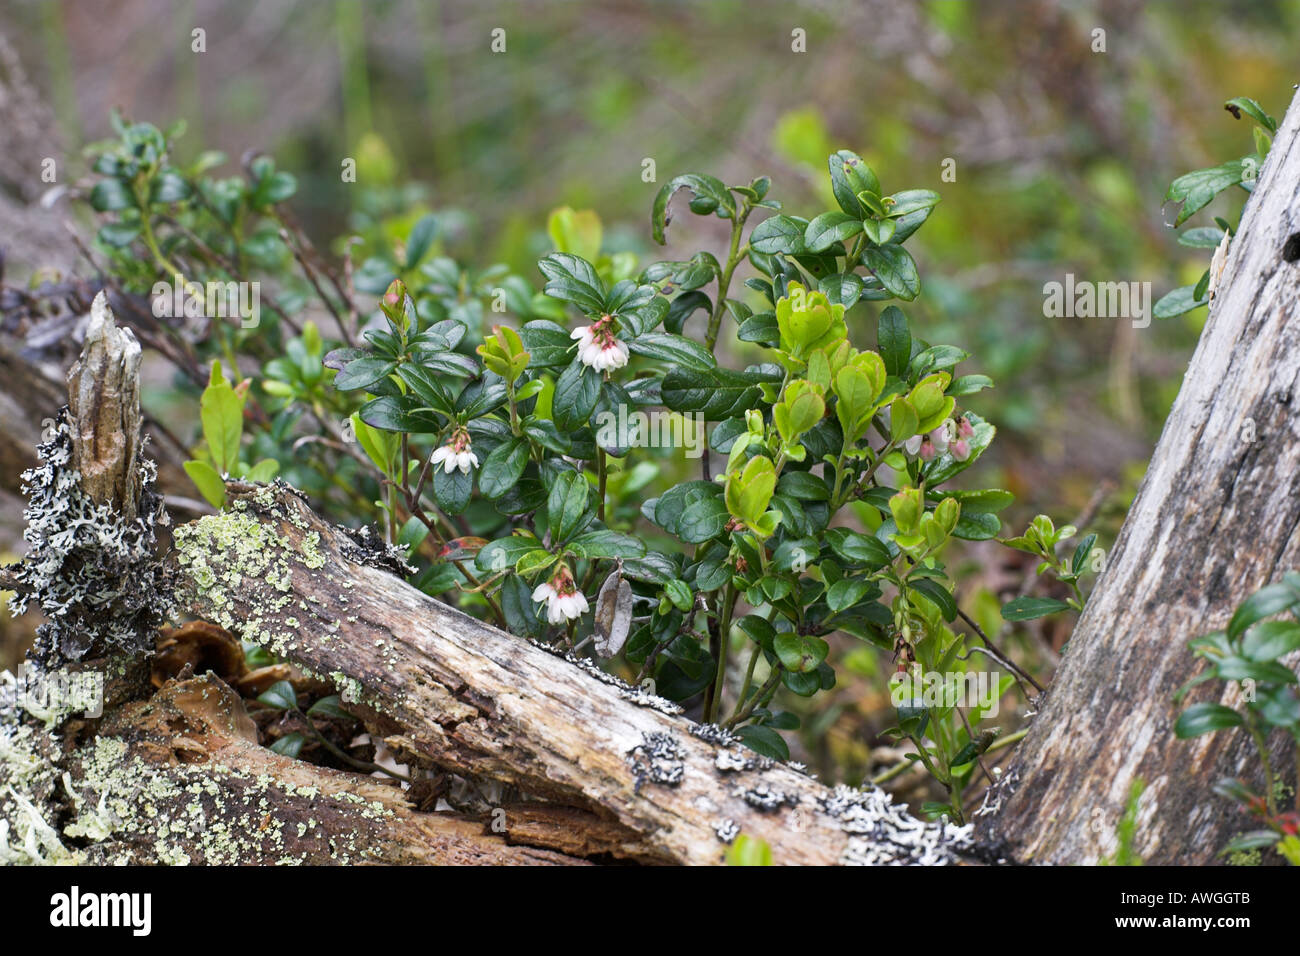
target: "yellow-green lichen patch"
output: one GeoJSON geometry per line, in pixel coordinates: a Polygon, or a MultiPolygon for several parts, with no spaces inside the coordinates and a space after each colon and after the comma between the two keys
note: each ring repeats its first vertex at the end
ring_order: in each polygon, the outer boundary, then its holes
{"type": "Polygon", "coordinates": [[[375,833],[394,815],[391,809],[376,801],[354,800],[351,794],[328,794],[315,787],[282,782],[265,773],[255,774],[211,763],[162,767],[128,755],[124,744],[115,738],[102,738],[82,754],[75,801],[79,814],[63,835],[84,845],[74,852],[80,861],[100,863],[236,864],[253,863],[355,862],[374,855],[375,833]],[[298,816],[310,807],[313,816],[304,823],[298,816]]]}
{"type": "Polygon", "coordinates": [[[272,525],[247,512],[247,502],[238,501],[235,510],[204,518],[176,529],[177,562],[185,573],[179,591],[212,621],[284,657],[296,647],[292,631],[296,624],[276,618],[292,601],[293,561],[309,567],[321,556],[314,543],[305,554],[296,552],[290,539],[278,534],[272,525]],[[249,602],[245,586],[256,583],[262,591],[256,602],[249,602]],[[267,595],[262,585],[269,585],[274,594],[267,595]]]}

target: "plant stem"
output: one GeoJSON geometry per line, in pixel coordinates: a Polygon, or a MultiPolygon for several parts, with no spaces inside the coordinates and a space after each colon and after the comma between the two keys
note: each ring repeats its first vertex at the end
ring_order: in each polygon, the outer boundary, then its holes
{"type": "Polygon", "coordinates": [[[778,663],[773,668],[767,680],[751,700],[747,702],[730,718],[724,723],[724,729],[731,729],[747,719],[760,704],[766,702],[775,692],[784,668],[778,663]]]}
{"type": "Polygon", "coordinates": [[[725,688],[726,669],[730,643],[729,636],[730,625],[735,601],[737,596],[734,584],[728,583],[724,591],[719,622],[719,643],[716,675],[708,710],[705,716],[706,722],[713,722],[721,709],[722,698],[725,688]]]}

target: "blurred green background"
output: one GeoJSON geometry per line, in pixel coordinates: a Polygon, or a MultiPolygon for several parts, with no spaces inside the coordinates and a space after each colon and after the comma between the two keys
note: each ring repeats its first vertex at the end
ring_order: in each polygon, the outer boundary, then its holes
{"type": "MultiPolygon", "coordinates": [[[[1249,95],[1280,119],[1299,79],[1300,0],[1141,3],[1124,0],[1016,3],[720,0],[716,2],[515,2],[120,0],[114,3],[8,2],[0,13],[8,84],[48,108],[48,121],[31,130],[7,126],[0,168],[0,219],[13,273],[48,265],[21,212],[42,190],[34,164],[46,155],[64,158],[73,180],[87,172],[80,148],[109,134],[109,109],[163,126],[184,119],[180,159],[218,148],[236,162],[246,150],[266,151],[300,180],[292,211],[321,247],[383,218],[396,236],[426,210],[440,214],[440,248],[471,266],[503,261],[536,282],[548,211],[563,204],[600,213],[607,250],[635,251],[643,264],[703,246],[723,251],[725,223],[678,213],[666,251],[649,240],[649,208],[658,186],[681,172],[707,172],[734,184],[769,174],[787,211],[805,216],[830,206],[824,162],[835,148],[853,148],[874,167],[886,189],[935,188],[944,201],[910,246],[922,271],[922,296],[905,308],[919,334],[975,353],[965,372],[987,372],[998,385],[971,402],[1002,430],[994,452],[981,463],[979,484],[1009,488],[1021,499],[1006,517],[1017,528],[1040,509],[1063,521],[1090,510],[1106,544],[1113,538],[1180,383],[1206,310],[1136,330],[1128,320],[1044,318],[1043,283],[1066,278],[1151,282],[1153,299],[1200,276],[1208,253],[1179,246],[1160,201],[1174,176],[1251,152],[1250,124],[1223,111],[1225,98],[1249,95]],[[341,180],[343,159],[355,158],[364,190],[341,180]],[[795,30],[805,31],[806,53],[791,50],[795,30]],[[654,160],[657,182],[642,179],[646,159],[654,160]],[[195,28],[203,30],[204,52],[192,53],[195,28]],[[504,30],[505,52],[491,50],[497,29],[504,30]]],[[[971,589],[994,593],[1025,571],[992,546],[970,548],[971,589]]],[[[853,766],[860,741],[831,708],[819,719],[838,766],[853,766]]],[[[1233,189],[1192,220],[1204,226],[1217,214],[1236,222],[1246,194],[1233,189]]],[[[869,343],[877,306],[865,302],[849,315],[852,334],[869,343]]]]}
{"type": "MultiPolygon", "coordinates": [[[[447,251],[476,265],[500,260],[535,278],[534,258],[546,251],[545,217],[557,205],[596,209],[605,224],[606,246],[661,257],[648,238],[648,209],[657,185],[683,171],[709,172],[731,183],[771,174],[776,195],[796,214],[818,208],[826,154],[842,146],[860,151],[888,187],[940,190],[944,203],[915,243],[925,285],[909,313],[930,340],[960,342],[1000,387],[983,402],[1003,430],[1007,485],[1024,499],[1067,508],[1148,452],[1174,394],[1205,310],[1140,331],[1112,320],[1043,318],[1042,285],[1072,272],[1080,279],[1153,282],[1153,298],[1200,275],[1205,253],[1178,246],[1160,211],[1164,189],[1180,173],[1249,152],[1249,130],[1221,109],[1226,97],[1246,94],[1280,116],[1292,94],[1300,4],[1296,2],[772,2],[292,2],[121,0],[109,16],[99,3],[8,3],[0,25],[57,121],[43,155],[75,156],[81,144],[107,136],[109,108],[164,125],[183,118],[182,160],[206,149],[270,151],[302,184],[292,207],[321,244],[358,224],[360,190],[340,180],[342,158],[356,158],[363,182],[393,185],[387,211],[440,211],[447,251]],[[807,52],[791,52],[793,30],[805,30],[807,52]],[[646,158],[655,160],[658,183],[641,179],[646,158]],[[505,52],[492,52],[493,29],[505,30],[505,52]],[[204,30],[205,52],[190,52],[195,28],[204,30]],[[944,159],[954,160],[955,182],[941,181],[944,159]],[[1096,28],[1104,30],[1105,52],[1094,52],[1096,28]]],[[[682,215],[662,258],[702,242],[722,248],[724,223],[682,215]]],[[[1235,192],[1202,214],[1235,217],[1245,194],[1235,192]]]]}

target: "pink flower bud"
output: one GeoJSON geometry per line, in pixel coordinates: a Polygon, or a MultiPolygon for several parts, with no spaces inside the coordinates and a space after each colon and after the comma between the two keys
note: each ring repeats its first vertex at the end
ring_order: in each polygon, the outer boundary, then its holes
{"type": "Polygon", "coordinates": [[[949,453],[958,461],[966,461],[970,456],[971,451],[968,443],[963,437],[954,442],[949,447],[949,453]]]}
{"type": "Polygon", "coordinates": [[[919,452],[919,457],[924,461],[930,461],[934,459],[936,455],[936,451],[935,446],[928,435],[922,441],[919,452]]]}
{"type": "Polygon", "coordinates": [[[962,439],[970,438],[974,432],[973,427],[964,415],[957,420],[957,427],[958,437],[962,439]]]}

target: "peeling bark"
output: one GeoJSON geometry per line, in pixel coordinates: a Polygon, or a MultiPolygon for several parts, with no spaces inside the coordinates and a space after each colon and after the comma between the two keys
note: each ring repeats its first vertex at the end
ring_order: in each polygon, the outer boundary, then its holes
{"type": "MultiPolygon", "coordinates": [[[[1187,640],[1224,626],[1238,604],[1261,586],[1300,565],[1300,320],[1300,95],[1280,128],[1228,254],[1204,330],[1135,502],[1076,629],[1050,691],[1006,775],[999,810],[980,827],[1008,840],[1017,857],[1040,862],[1090,863],[1114,850],[1115,828],[1135,777],[1148,785],[1141,800],[1136,849],[1149,863],[1207,864],[1234,834],[1252,828],[1234,805],[1209,791],[1217,778],[1241,776],[1260,784],[1259,760],[1247,734],[1221,732],[1182,742],[1172,736],[1177,715],[1188,703],[1214,698],[1221,685],[1212,681],[1176,705],[1172,694],[1205,666],[1187,650],[1187,640]]],[[[1294,755],[1278,740],[1277,765],[1289,772],[1294,755]]],[[[1228,688],[1221,702],[1238,704],[1238,688],[1228,688]]]]}

